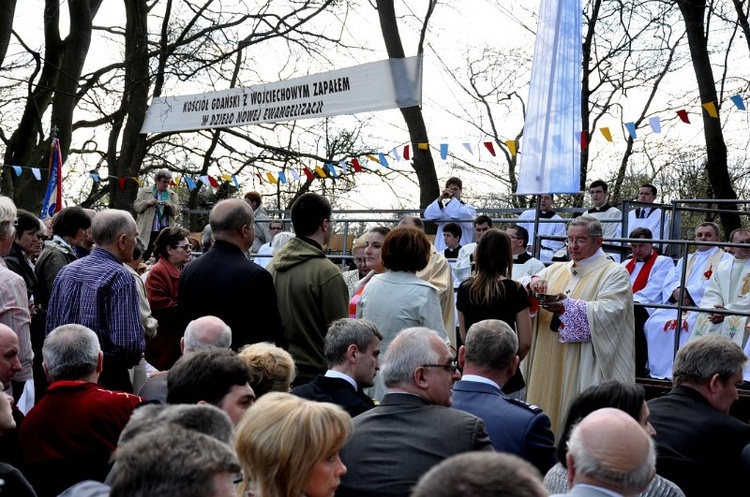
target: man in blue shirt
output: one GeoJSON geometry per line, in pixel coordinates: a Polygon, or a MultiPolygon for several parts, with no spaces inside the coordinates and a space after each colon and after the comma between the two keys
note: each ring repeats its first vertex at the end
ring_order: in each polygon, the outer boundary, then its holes
{"type": "Polygon", "coordinates": [[[91,230],[96,246],[89,256],[66,265],[56,278],[48,309],[46,327],[47,333],[59,326],[73,323],[83,325],[93,330],[98,336],[104,356],[103,369],[99,382],[104,388],[132,393],[133,387],[127,370],[138,363],[144,350],[144,330],[140,322],[139,301],[135,280],[122,263],[131,261],[138,234],[135,221],[130,213],[120,210],[110,209],[99,212],[92,222],[91,230]]]}

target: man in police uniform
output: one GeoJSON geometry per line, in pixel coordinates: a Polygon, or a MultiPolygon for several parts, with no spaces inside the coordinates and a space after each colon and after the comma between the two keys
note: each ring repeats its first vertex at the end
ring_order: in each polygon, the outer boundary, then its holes
{"type": "Polygon", "coordinates": [[[475,415],[484,421],[495,450],[518,455],[533,464],[544,474],[556,463],[554,441],[550,418],[539,408],[505,395],[501,390],[502,385],[515,373],[519,363],[517,336],[507,323],[499,320],[487,320],[472,324],[467,333],[466,344],[459,349],[459,364],[463,369],[463,378],[453,386],[453,408],[465,411],[475,415]]]}

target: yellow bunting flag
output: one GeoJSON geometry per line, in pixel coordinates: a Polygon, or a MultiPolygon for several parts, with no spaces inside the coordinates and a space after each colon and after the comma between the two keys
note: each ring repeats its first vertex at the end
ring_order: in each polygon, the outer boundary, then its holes
{"type": "Polygon", "coordinates": [[[380,164],[380,162],[379,158],[371,154],[367,154],[366,157],[370,160],[379,164],[380,164]]]}
{"type": "Polygon", "coordinates": [[[227,173],[223,174],[222,173],[221,177],[223,180],[229,182],[233,180],[232,176],[229,174],[225,174],[227,173]]]}
{"type": "Polygon", "coordinates": [[[516,145],[515,140],[507,140],[506,139],[505,144],[511,154],[512,155],[516,155],[516,145]]]}
{"type": "Polygon", "coordinates": [[[132,179],[140,186],[142,186],[142,184],[140,180],[136,177],[131,177],[131,179],[132,179]]]}
{"type": "Polygon", "coordinates": [[[429,144],[427,143],[417,143],[417,148],[421,150],[428,150],[429,148],[429,144]]]}
{"type": "Polygon", "coordinates": [[[602,134],[608,142],[613,142],[612,135],[609,127],[601,127],[600,130],[602,134]]]}
{"type": "Polygon", "coordinates": [[[327,177],[327,176],[324,170],[318,165],[315,168],[315,170],[321,178],[323,178],[327,177]]]}
{"type": "Polygon", "coordinates": [[[709,116],[714,118],[718,118],[718,115],[716,107],[714,103],[712,102],[702,103],[702,107],[708,112],[709,116]]]}
{"type": "Polygon", "coordinates": [[[273,174],[271,172],[267,172],[266,175],[270,183],[275,184],[277,183],[277,181],[273,174]]]}

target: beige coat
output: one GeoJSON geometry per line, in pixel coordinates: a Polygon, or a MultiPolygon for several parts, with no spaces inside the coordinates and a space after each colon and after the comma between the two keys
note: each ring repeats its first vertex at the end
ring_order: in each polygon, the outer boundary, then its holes
{"type": "MultiPolygon", "coordinates": [[[[140,188],[133,206],[136,216],[136,220],[139,236],[146,245],[149,241],[150,235],[157,209],[155,205],[149,205],[148,202],[153,196],[153,186],[140,188]]],[[[169,227],[176,225],[176,215],[179,211],[179,204],[177,195],[169,188],[169,202],[164,206],[169,208],[167,211],[169,219],[169,227]]]]}

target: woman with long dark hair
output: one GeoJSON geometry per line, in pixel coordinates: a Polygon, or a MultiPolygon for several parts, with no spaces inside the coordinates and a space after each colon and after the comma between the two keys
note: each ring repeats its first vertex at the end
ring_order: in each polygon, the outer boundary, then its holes
{"type": "MultiPolygon", "coordinates": [[[[476,270],[476,275],[464,281],[458,289],[456,307],[458,312],[459,330],[463,342],[467,331],[474,323],[488,319],[497,319],[506,322],[518,335],[519,348],[518,355],[522,361],[531,347],[531,321],[528,309],[529,305],[527,292],[520,284],[511,279],[513,262],[510,237],[506,232],[492,228],[485,233],[477,244],[474,258],[476,270]]],[[[507,394],[517,392],[524,388],[525,384],[519,368],[514,376],[501,388],[507,394]]]]}

